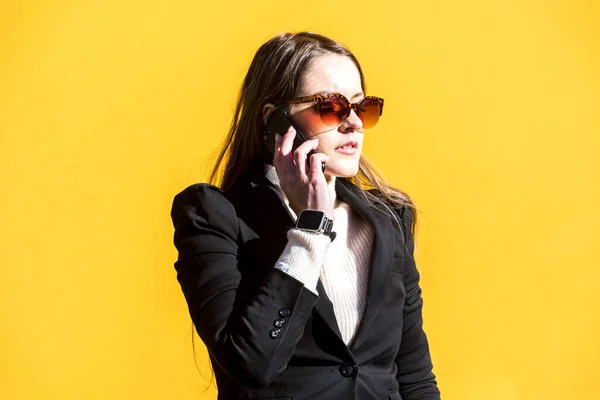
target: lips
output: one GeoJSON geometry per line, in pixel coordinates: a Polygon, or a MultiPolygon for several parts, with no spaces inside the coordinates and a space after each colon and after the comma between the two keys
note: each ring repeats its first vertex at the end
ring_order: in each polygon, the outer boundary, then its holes
{"type": "Polygon", "coordinates": [[[354,141],[349,141],[340,146],[334,149],[338,153],[340,153],[346,155],[353,155],[357,153],[358,149],[358,143],[354,141]]]}
{"type": "Polygon", "coordinates": [[[336,148],[336,150],[345,149],[357,149],[358,145],[358,143],[354,141],[349,141],[340,146],[336,148]]]}

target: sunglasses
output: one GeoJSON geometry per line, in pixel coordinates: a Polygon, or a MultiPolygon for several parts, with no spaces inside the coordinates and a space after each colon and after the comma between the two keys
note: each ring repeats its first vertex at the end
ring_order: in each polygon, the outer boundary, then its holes
{"type": "Polygon", "coordinates": [[[317,102],[317,110],[323,123],[331,127],[340,125],[350,114],[353,109],[362,122],[365,129],[372,128],[378,121],[382,113],[384,102],[382,98],[371,96],[367,96],[357,103],[350,103],[346,97],[337,93],[330,93],[328,94],[318,94],[310,96],[296,98],[291,101],[292,104],[296,104],[313,102],[317,102]]]}

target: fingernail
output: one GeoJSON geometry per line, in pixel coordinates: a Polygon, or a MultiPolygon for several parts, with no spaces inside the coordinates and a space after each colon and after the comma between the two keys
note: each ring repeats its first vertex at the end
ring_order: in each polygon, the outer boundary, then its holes
{"type": "Polygon", "coordinates": [[[275,135],[275,141],[278,145],[279,144],[281,140],[281,136],[277,133],[275,135]]]}

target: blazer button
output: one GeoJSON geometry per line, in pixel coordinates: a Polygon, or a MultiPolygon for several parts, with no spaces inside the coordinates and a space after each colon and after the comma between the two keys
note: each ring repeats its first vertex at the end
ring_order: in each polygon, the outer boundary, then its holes
{"type": "Polygon", "coordinates": [[[339,369],[342,376],[347,377],[351,377],[355,375],[356,375],[357,370],[357,366],[355,364],[347,363],[346,363],[341,365],[339,369]]]}
{"type": "Polygon", "coordinates": [[[270,330],[269,334],[272,339],[275,339],[279,337],[281,333],[281,330],[277,328],[270,330]]]}
{"type": "Polygon", "coordinates": [[[287,318],[290,314],[291,313],[289,309],[285,308],[283,308],[278,311],[279,318],[287,318]]]}
{"type": "Polygon", "coordinates": [[[277,328],[281,328],[285,325],[285,321],[281,319],[275,319],[273,325],[277,328]]]}

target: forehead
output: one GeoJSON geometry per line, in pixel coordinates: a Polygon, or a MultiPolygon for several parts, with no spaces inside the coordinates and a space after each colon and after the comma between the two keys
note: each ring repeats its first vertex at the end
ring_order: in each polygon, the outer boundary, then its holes
{"type": "Polygon", "coordinates": [[[362,88],[360,76],[358,69],[352,60],[346,56],[335,54],[328,54],[319,57],[313,61],[311,66],[302,77],[298,96],[307,96],[319,93],[335,92],[340,93],[349,98],[353,97],[362,92],[362,88]]]}

